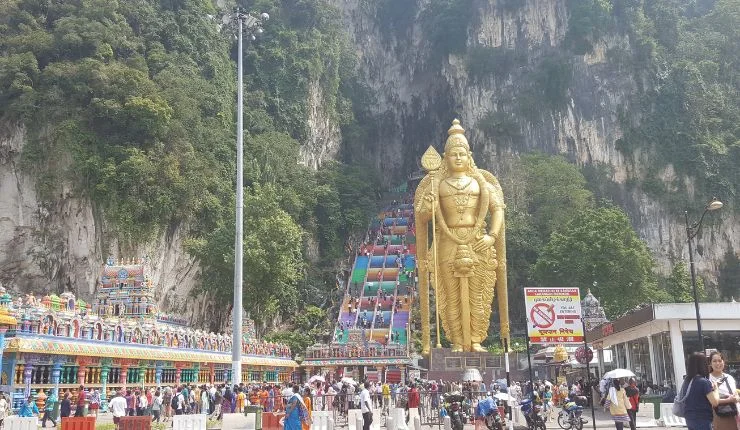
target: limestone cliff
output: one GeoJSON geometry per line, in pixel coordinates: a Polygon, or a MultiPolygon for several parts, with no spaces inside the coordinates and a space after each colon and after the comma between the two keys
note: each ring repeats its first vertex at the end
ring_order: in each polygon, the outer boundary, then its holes
{"type": "MultiPolygon", "coordinates": [[[[451,118],[458,116],[466,128],[479,165],[504,176],[509,161],[519,153],[533,151],[563,154],[578,165],[605,168],[611,199],[627,210],[637,231],[654,252],[662,270],[669,270],[672,262],[688,257],[682,213],[666,208],[629,183],[647,170],[646,157],[639,152],[627,157],[617,149],[616,142],[622,135],[618,112],[630,106],[630,97],[638,90],[632,74],[610,59],[608,53],[630,49],[628,37],[615,31],[597,41],[591,54],[573,56],[562,46],[568,30],[569,6],[566,0],[473,1],[470,24],[460,20],[451,25],[467,26],[467,53],[446,55],[440,59],[429,49],[420,15],[428,1],[403,1],[384,11],[382,2],[368,2],[361,0],[335,0],[353,40],[360,62],[361,74],[378,101],[369,108],[383,120],[377,127],[379,147],[366,149],[384,156],[375,158],[377,166],[397,178],[416,168],[416,162],[428,144],[440,145],[451,118]],[[529,117],[514,106],[522,107],[522,90],[532,86],[532,66],[549,58],[567,55],[570,79],[563,105],[555,109],[532,109],[536,113],[529,117]],[[493,70],[484,76],[471,76],[468,62],[474,47],[480,52],[497,50],[513,57],[523,54],[504,70],[493,70]],[[509,132],[493,136],[483,132],[485,120],[502,117],[509,132]],[[408,26],[398,25],[397,13],[407,13],[408,26]]],[[[709,280],[714,280],[726,252],[740,253],[740,218],[729,208],[711,217],[720,217],[702,232],[696,268],[709,280]]],[[[664,177],[675,175],[670,167],[663,172],[664,177]]],[[[702,207],[699,202],[696,211],[691,217],[699,217],[702,207]]],[[[690,196],[700,202],[710,196],[690,196]]],[[[545,103],[535,98],[530,104],[545,103]]]]}
{"type": "Polygon", "coordinates": [[[108,237],[105,223],[97,214],[94,205],[84,196],[77,195],[70,184],[59,184],[59,195],[50,201],[41,201],[38,196],[37,185],[32,169],[22,169],[21,155],[26,139],[25,128],[15,125],[4,124],[0,130],[0,283],[10,288],[13,294],[71,291],[85,299],[91,298],[106,255],[127,256],[147,255],[152,259],[152,279],[158,287],[156,294],[161,309],[202,321],[204,317],[200,309],[208,306],[184,306],[199,269],[197,263],[182,250],[184,227],[173,226],[149,243],[141,243],[134,249],[121,249],[116,241],[108,237]]]}

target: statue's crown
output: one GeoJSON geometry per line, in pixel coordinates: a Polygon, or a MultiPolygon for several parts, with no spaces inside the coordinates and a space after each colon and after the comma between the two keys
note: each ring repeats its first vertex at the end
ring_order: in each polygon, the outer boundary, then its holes
{"type": "Polygon", "coordinates": [[[445,146],[445,152],[455,147],[462,147],[469,151],[470,149],[468,142],[464,134],[465,131],[460,124],[460,122],[458,119],[454,119],[451,126],[448,130],[448,137],[445,146]]]}

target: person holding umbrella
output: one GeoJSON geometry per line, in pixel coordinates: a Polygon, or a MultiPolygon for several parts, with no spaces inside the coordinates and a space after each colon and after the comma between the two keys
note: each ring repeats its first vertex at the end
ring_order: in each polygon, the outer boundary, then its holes
{"type": "Polygon", "coordinates": [[[612,387],[609,388],[609,393],[608,397],[610,414],[612,415],[617,430],[623,430],[625,423],[629,424],[631,420],[627,412],[629,403],[625,390],[622,387],[622,381],[615,377],[612,381],[612,387]]]}

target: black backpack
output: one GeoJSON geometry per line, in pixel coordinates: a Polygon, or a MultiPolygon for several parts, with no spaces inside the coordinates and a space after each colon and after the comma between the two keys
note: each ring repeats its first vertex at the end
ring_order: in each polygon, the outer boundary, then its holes
{"type": "Polygon", "coordinates": [[[171,405],[170,405],[173,410],[177,410],[179,405],[179,398],[178,400],[179,394],[174,394],[171,401],[171,405]]]}

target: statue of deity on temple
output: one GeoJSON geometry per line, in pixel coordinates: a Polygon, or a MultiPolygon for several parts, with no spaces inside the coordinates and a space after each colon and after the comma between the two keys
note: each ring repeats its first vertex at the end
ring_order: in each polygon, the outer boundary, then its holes
{"type": "Polygon", "coordinates": [[[419,260],[419,283],[422,324],[422,352],[428,355],[430,347],[429,316],[429,285],[434,286],[438,320],[451,343],[453,352],[486,350],[481,344],[487,337],[494,293],[498,293],[498,301],[502,342],[509,347],[508,295],[507,291],[503,192],[497,179],[489,172],[476,167],[463,129],[456,118],[449,130],[442,158],[431,145],[422,158],[422,166],[427,172],[415,191],[414,206],[417,228],[417,253],[419,260]],[[433,225],[433,236],[428,238],[428,223],[433,225]]]}

